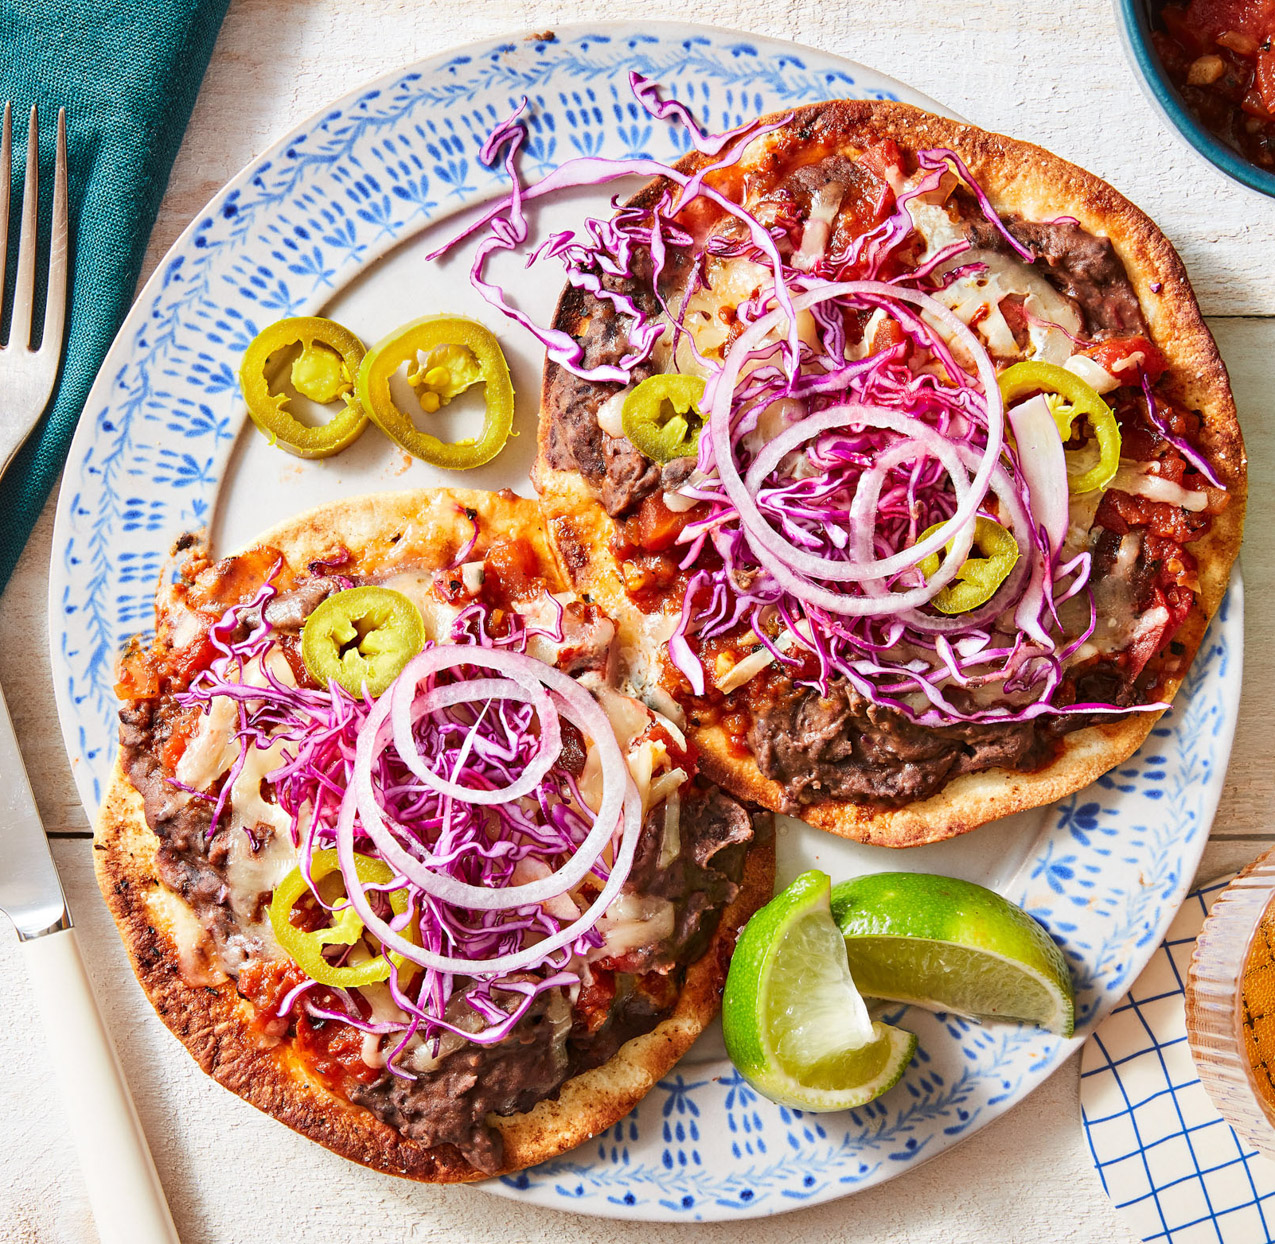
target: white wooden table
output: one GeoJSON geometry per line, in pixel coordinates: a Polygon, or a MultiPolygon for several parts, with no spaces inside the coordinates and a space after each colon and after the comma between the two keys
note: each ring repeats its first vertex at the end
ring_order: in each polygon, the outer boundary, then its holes
{"type": "MultiPolygon", "coordinates": [[[[1107,0],[1028,6],[1001,0],[901,0],[830,4],[823,0],[764,0],[738,8],[727,0],[617,0],[602,11],[573,0],[469,0],[463,5],[428,5],[407,0],[233,0],[151,241],[146,273],[219,186],[274,138],[346,90],[395,65],[478,38],[607,17],[695,19],[820,46],[898,76],[984,126],[1036,141],[1106,177],[1153,215],[1181,250],[1232,375],[1249,448],[1253,488],[1244,557],[1248,616],[1244,694],[1235,751],[1201,876],[1215,875],[1251,860],[1272,837],[1275,803],[1275,649],[1263,624],[1275,609],[1275,398],[1268,378],[1275,350],[1275,245],[1275,204],[1233,186],[1201,164],[1168,134],[1141,95],[1118,47],[1107,0]]],[[[56,722],[44,611],[53,511],[52,500],[0,605],[0,670],[30,773],[108,1020],[120,1051],[185,1244],[219,1241],[323,1242],[552,1240],[556,1243],[648,1240],[652,1229],[520,1207],[472,1188],[428,1189],[362,1170],[287,1132],[203,1075],[145,1003],[93,882],[87,819],[75,793],[56,722]]],[[[840,1202],[746,1225],[658,1227],[660,1236],[696,1240],[935,1242],[1130,1241],[1090,1165],[1079,1121],[1077,1060],[1073,1060],[1024,1103],[959,1147],[903,1178],[840,1202]]],[[[54,1105],[14,938],[0,928],[0,1068],[0,1240],[76,1244],[96,1239],[72,1151],[54,1105]]]]}

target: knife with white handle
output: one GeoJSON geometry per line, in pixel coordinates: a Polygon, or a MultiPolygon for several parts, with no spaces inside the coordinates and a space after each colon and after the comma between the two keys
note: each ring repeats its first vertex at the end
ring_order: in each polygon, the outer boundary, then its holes
{"type": "Polygon", "coordinates": [[[0,689],[0,908],[15,922],[37,1006],[46,1032],[53,1078],[58,1082],[69,1128],[77,1148],[96,1225],[103,1244],[178,1244],[178,1239],[147,1143],[108,1033],[97,1006],[44,830],[32,795],[3,694],[0,689]]]}

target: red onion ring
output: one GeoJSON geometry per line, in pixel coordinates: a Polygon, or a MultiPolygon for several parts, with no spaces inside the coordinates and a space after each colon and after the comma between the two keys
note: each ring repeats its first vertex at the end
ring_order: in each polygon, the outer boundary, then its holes
{"type": "Polygon", "coordinates": [[[1017,446],[1017,457],[1027,484],[1033,512],[1048,536],[1050,553],[1056,555],[1065,541],[1070,523],[1070,512],[1065,453],[1054,418],[1044,397],[1037,395],[1009,409],[1007,414],[1017,446]]]}
{"type": "MultiPolygon", "coordinates": [[[[532,792],[551,768],[561,753],[561,731],[557,712],[538,681],[529,685],[526,675],[516,679],[480,679],[432,689],[422,700],[416,697],[418,678],[437,671],[429,669],[412,681],[405,681],[406,667],[390,690],[393,736],[397,752],[410,771],[437,792],[468,803],[490,805],[510,802],[532,792]],[[423,715],[441,708],[495,698],[511,699],[530,704],[536,709],[540,722],[540,746],[534,758],[516,781],[507,786],[491,790],[480,790],[460,785],[435,773],[420,754],[413,739],[413,728],[423,715]]],[[[496,649],[484,649],[481,659],[473,662],[499,669],[510,654],[496,649]]]]}
{"type": "MultiPolygon", "coordinates": [[[[765,336],[789,315],[782,307],[757,320],[739,337],[724,359],[722,369],[709,381],[712,391],[708,424],[717,473],[760,560],[763,549],[771,555],[767,570],[783,567],[775,576],[786,588],[797,579],[792,570],[808,576],[843,581],[884,578],[912,566],[943,547],[969,525],[986,493],[1003,446],[1004,410],[991,360],[973,333],[952,312],[928,295],[879,282],[866,281],[830,284],[792,297],[792,307],[796,312],[836,297],[863,295],[912,303],[948,329],[972,356],[984,390],[988,440],[968,493],[960,500],[954,515],[923,541],[888,557],[867,562],[846,562],[815,556],[798,548],[772,528],[757,507],[735,465],[730,436],[731,405],[740,370],[765,336]]],[[[807,584],[803,596],[813,589],[823,607],[843,612],[847,598],[807,584]],[[825,603],[829,600],[841,602],[841,607],[825,603]]]]}
{"type": "MultiPolygon", "coordinates": [[[[353,830],[356,800],[353,787],[346,791],[336,829],[336,848],[350,903],[369,931],[380,940],[385,949],[397,953],[419,966],[441,972],[495,976],[540,966],[550,954],[569,945],[594,926],[617,896],[631,869],[641,829],[641,800],[631,777],[626,777],[626,788],[623,796],[624,826],[621,845],[601,893],[578,920],[554,934],[519,951],[489,959],[479,960],[435,954],[406,939],[377,916],[360,884],[350,885],[349,877],[357,880],[353,830]]],[[[524,891],[532,887],[527,885],[508,888],[524,891]]]]}
{"type": "MultiPolygon", "coordinates": [[[[606,714],[589,693],[570,677],[532,658],[504,650],[442,645],[424,650],[403,669],[390,690],[378,700],[361,728],[357,739],[351,786],[363,827],[388,863],[414,885],[444,902],[485,910],[503,910],[540,902],[571,890],[589,873],[627,812],[623,782],[628,776],[627,766],[606,714]],[[428,674],[463,665],[483,665],[543,683],[562,699],[569,716],[598,749],[603,775],[603,795],[590,832],[569,862],[546,878],[524,884],[493,889],[469,885],[433,871],[403,848],[386,825],[372,788],[371,769],[375,750],[383,745],[385,723],[403,684],[414,687],[428,674]]],[[[473,802],[469,788],[459,788],[462,801],[473,802]]],[[[354,873],[346,875],[347,888],[354,873]]]]}
{"type": "MultiPolygon", "coordinates": [[[[947,467],[959,502],[969,493],[969,479],[954,446],[929,427],[901,413],[869,407],[847,406],[821,412],[787,429],[766,446],[757,460],[771,469],[794,444],[828,428],[855,422],[905,432],[915,423],[925,430],[912,442],[893,447],[884,454],[879,468],[861,476],[851,507],[851,519],[860,558],[869,546],[872,518],[886,469],[917,455],[917,444],[930,451],[947,467]],[[771,446],[785,442],[787,446],[771,464],[766,456],[771,446]],[[793,436],[801,428],[805,435],[793,436]],[[861,543],[857,533],[865,534],[861,543]]],[[[860,580],[866,594],[858,597],[828,590],[795,573],[782,561],[755,545],[752,550],[771,575],[791,596],[844,616],[882,616],[917,608],[930,600],[953,579],[972,547],[974,526],[972,522],[955,539],[951,550],[945,550],[939,571],[924,586],[897,593],[886,590],[877,578],[860,580]]],[[[856,563],[833,563],[866,565],[866,559],[856,563]]],[[[755,479],[750,469],[747,484],[755,479]]]]}

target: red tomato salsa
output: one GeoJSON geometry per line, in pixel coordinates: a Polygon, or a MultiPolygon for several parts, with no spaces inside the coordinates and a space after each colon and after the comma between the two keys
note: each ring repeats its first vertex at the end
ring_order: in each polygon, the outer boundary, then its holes
{"type": "Polygon", "coordinates": [[[1162,6],[1159,16],[1162,28],[1153,32],[1152,41],[1168,75],[1192,113],[1211,132],[1259,168],[1275,171],[1275,0],[1191,0],[1186,5],[1175,3],[1162,6]]]}

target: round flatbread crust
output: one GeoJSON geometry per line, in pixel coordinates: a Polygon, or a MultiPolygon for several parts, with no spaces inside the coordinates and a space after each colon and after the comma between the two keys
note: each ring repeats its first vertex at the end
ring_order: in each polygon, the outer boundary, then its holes
{"type": "MultiPolygon", "coordinates": [[[[157,880],[157,839],[145,821],[142,799],[117,763],[94,830],[94,860],[98,883],[121,934],[138,980],[160,1017],[208,1074],[257,1108],[344,1157],[381,1171],[427,1182],[472,1181],[512,1172],[557,1156],[607,1129],[631,1110],[687,1050],[717,1012],[731,954],[740,929],[774,891],[774,840],[750,849],[739,894],[724,912],[706,952],[689,966],[675,1010],[651,1032],[627,1042],[607,1063],[565,1082],[556,1101],[544,1101],[522,1115],[489,1118],[504,1140],[504,1166],[497,1172],[477,1171],[453,1145],[427,1146],[416,1143],[328,1089],[286,1045],[257,1036],[251,1024],[256,1011],[213,963],[210,941],[187,903],[157,880]]],[[[512,495],[449,490],[369,496],[324,507],[284,523],[253,542],[278,548],[297,569],[343,547],[362,559],[422,563],[428,553],[437,569],[448,565],[473,530],[463,510],[479,512],[481,530],[497,535],[504,531],[528,539],[549,568],[553,563],[537,503],[512,495]]]]}
{"type": "MultiPolygon", "coordinates": [[[[1108,238],[1124,264],[1153,337],[1168,361],[1181,402],[1202,414],[1200,444],[1232,498],[1226,510],[1215,517],[1208,533],[1189,547],[1199,562],[1199,590],[1194,608],[1174,639],[1183,648],[1180,669],[1188,668],[1223,597],[1241,541],[1247,486],[1247,458],[1226,370],[1202,316],[1177,251],[1149,217],[1103,180],[1039,147],[889,101],[832,101],[794,110],[789,128],[815,147],[829,146],[853,154],[890,138],[906,150],[941,146],[957,152],[998,210],[1035,221],[1073,216],[1088,233],[1108,238]]],[[[957,777],[935,796],[900,808],[880,808],[834,800],[810,803],[799,814],[811,825],[856,840],[898,848],[942,840],[1019,811],[1047,804],[1078,790],[1132,755],[1147,737],[1161,713],[1141,712],[1065,735],[1057,759],[1035,773],[996,769],[957,777]]],[[[609,544],[615,525],[578,472],[556,470],[548,465],[548,419],[541,417],[539,453],[533,475],[563,569],[578,591],[590,590],[596,603],[620,621],[622,643],[639,644],[643,619],[627,597],[609,544]]],[[[751,757],[736,755],[719,727],[689,731],[701,754],[701,770],[733,794],[780,811],[782,788],[762,775],[751,757]]],[[[555,327],[576,331],[586,308],[579,291],[568,289],[559,303],[555,327]]],[[[1184,676],[1163,671],[1151,691],[1153,700],[1171,701],[1184,676]]],[[[657,198],[658,182],[634,196],[638,203],[657,198]]],[[[693,153],[676,167],[691,171],[705,160],[693,153]]],[[[557,364],[546,365],[545,391],[557,381],[557,364]]]]}

